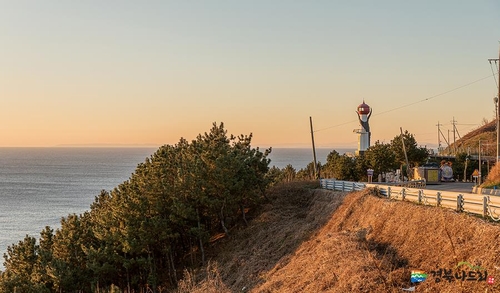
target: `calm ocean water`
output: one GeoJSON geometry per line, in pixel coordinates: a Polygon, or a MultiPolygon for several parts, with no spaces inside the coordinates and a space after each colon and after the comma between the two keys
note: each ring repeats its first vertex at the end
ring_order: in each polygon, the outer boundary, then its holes
{"type": "MultiPolygon", "coordinates": [[[[5,253],[8,246],[23,239],[27,234],[39,238],[39,234],[47,224],[55,229],[59,227],[60,218],[73,213],[80,214],[89,209],[95,197],[103,190],[110,190],[127,180],[135,170],[136,166],[156,151],[156,148],[59,148],[0,148],[0,257],[5,253]]],[[[313,161],[312,149],[294,149],[274,148],[269,157],[271,161],[270,165],[282,168],[291,163],[296,170],[306,167],[308,163],[313,161]]],[[[324,164],[327,156],[333,149],[317,149],[317,160],[324,164]]],[[[0,261],[0,269],[3,269],[3,256],[0,261]]],[[[353,150],[336,150],[340,153],[353,150]]]]}

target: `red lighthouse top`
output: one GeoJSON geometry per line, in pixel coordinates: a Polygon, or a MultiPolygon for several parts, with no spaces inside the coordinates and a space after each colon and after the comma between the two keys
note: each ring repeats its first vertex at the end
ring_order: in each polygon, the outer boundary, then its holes
{"type": "Polygon", "coordinates": [[[357,110],[359,114],[363,115],[363,114],[365,115],[370,113],[370,108],[363,100],[363,103],[358,106],[357,110]]]}

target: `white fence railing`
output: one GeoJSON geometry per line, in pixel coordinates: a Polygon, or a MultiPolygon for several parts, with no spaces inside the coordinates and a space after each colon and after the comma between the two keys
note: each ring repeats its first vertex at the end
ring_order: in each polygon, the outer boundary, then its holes
{"type": "Polygon", "coordinates": [[[346,181],[342,181],[329,179],[321,179],[321,187],[325,189],[340,191],[358,191],[362,190],[366,188],[366,184],[357,182],[346,181]]]}
{"type": "Polygon", "coordinates": [[[382,195],[388,198],[414,202],[420,204],[427,205],[450,208],[460,212],[465,212],[491,218],[493,221],[500,221],[500,197],[483,194],[467,193],[462,193],[424,189],[413,188],[398,186],[393,186],[374,184],[369,184],[345,181],[340,181],[332,179],[320,179],[321,188],[332,190],[341,191],[358,191],[369,187],[378,189],[382,195]]]}

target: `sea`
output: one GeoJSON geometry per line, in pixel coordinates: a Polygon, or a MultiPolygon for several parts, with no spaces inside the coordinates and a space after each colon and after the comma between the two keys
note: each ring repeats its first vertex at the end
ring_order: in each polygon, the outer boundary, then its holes
{"type": "MultiPolygon", "coordinates": [[[[55,147],[51,148],[0,148],[0,257],[5,254],[8,246],[23,240],[26,235],[34,236],[38,239],[41,231],[48,225],[55,230],[59,228],[61,218],[71,214],[81,214],[89,209],[95,198],[102,190],[111,190],[130,178],[136,167],[155,152],[157,148],[149,147],[122,147],[118,148],[106,147],[55,147]]],[[[298,171],[313,161],[313,154],[312,149],[299,148],[273,148],[269,156],[271,160],[270,167],[275,166],[279,168],[283,168],[290,164],[298,171]]],[[[318,162],[325,163],[327,155],[334,149],[321,148],[316,150],[316,158],[318,162]]],[[[340,153],[351,152],[355,151],[348,149],[335,149],[340,153]]],[[[3,267],[3,256],[0,260],[0,271],[3,267]]]]}

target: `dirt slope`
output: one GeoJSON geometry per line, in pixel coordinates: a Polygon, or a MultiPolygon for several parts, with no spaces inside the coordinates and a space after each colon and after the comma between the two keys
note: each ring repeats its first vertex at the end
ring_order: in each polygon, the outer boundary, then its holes
{"type": "Polygon", "coordinates": [[[443,209],[423,206],[380,198],[367,191],[347,194],[316,189],[309,189],[294,184],[274,190],[271,195],[273,203],[266,206],[260,215],[252,220],[249,227],[233,233],[231,238],[222,240],[212,249],[213,255],[209,266],[202,272],[186,274],[186,279],[180,284],[179,292],[405,292],[401,289],[411,287],[410,276],[412,269],[420,269],[429,274],[428,279],[415,287],[417,292],[500,292],[500,229],[498,225],[486,222],[478,218],[443,209]],[[430,273],[439,269],[453,269],[453,274],[464,272],[475,276],[480,273],[498,277],[497,282],[489,286],[486,281],[462,281],[459,274],[450,282],[442,278],[440,282],[430,273]],[[472,270],[463,264],[458,266],[461,261],[476,267],[472,270]]]}
{"type": "Polygon", "coordinates": [[[456,143],[450,142],[451,144],[450,148],[446,148],[443,153],[452,153],[456,149],[459,153],[463,152],[464,153],[470,152],[473,154],[477,154],[478,141],[481,140],[483,145],[482,149],[483,155],[495,155],[495,150],[494,146],[496,138],[496,120],[492,121],[475,129],[469,132],[462,137],[457,140],[456,143]]]}

